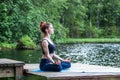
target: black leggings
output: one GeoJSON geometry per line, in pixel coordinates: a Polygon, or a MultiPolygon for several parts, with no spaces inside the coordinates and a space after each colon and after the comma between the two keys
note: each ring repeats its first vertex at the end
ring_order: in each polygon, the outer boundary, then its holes
{"type": "Polygon", "coordinates": [[[65,61],[61,62],[62,63],[58,65],[56,64],[50,64],[50,60],[46,59],[41,59],[40,64],[40,66],[39,66],[42,71],[54,71],[58,72],[62,70],[63,69],[70,68],[71,67],[71,63],[69,62],[63,62],[65,61]]]}

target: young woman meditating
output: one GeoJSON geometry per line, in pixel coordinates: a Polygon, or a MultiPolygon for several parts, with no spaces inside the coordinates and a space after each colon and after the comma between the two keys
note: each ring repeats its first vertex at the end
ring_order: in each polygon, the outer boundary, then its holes
{"type": "Polygon", "coordinates": [[[52,40],[51,39],[51,35],[54,34],[54,29],[52,24],[48,22],[41,22],[40,25],[40,29],[43,34],[42,43],[41,41],[41,46],[43,53],[42,57],[40,61],[40,69],[43,71],[57,71],[57,72],[62,70],[63,69],[70,68],[71,66],[71,62],[70,64],[71,59],[70,58],[64,59],[66,60],[63,59],[55,53],[55,50],[56,48],[52,40]],[[56,58],[56,62],[54,59],[52,58],[56,58]]]}

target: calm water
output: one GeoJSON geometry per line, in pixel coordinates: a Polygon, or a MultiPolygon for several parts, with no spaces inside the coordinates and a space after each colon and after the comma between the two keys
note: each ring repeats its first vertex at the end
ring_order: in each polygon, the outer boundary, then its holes
{"type": "MultiPolygon", "coordinates": [[[[72,59],[72,62],[77,63],[75,62],[80,63],[91,64],[100,65],[111,66],[120,67],[120,44],[95,44],[88,43],[84,44],[61,44],[57,45],[57,51],[56,49],[57,54],[58,54],[62,57],[64,58],[69,57],[73,58],[72,59]]],[[[18,60],[23,61],[26,63],[39,63],[40,58],[42,53],[40,48],[40,50],[4,50],[0,51],[0,58],[6,58],[18,60]]]]}

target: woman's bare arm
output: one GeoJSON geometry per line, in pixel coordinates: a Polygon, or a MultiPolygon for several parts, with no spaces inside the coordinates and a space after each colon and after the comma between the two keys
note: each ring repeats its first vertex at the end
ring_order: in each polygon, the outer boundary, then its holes
{"type": "Polygon", "coordinates": [[[65,60],[61,58],[61,57],[54,53],[54,57],[62,61],[66,61],[65,60]]]}
{"type": "Polygon", "coordinates": [[[61,57],[54,53],[54,57],[62,61],[65,61],[70,62],[72,60],[70,58],[66,58],[65,60],[61,58],[61,57]]]}

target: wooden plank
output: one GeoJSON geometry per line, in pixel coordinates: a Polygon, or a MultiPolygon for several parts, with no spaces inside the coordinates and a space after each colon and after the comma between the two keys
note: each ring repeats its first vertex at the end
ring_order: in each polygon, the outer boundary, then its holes
{"type": "Polygon", "coordinates": [[[29,76],[29,79],[33,78],[35,80],[41,80],[41,77],[42,79],[43,80],[120,80],[120,75],[112,75],[115,73],[111,73],[111,75],[107,73],[108,74],[104,73],[104,74],[105,74],[107,75],[100,75],[103,74],[103,73],[96,73],[98,72],[94,73],[96,72],[92,73],[93,72],[89,73],[84,73],[86,74],[82,73],[77,73],[79,72],[75,73],[77,72],[71,73],[65,73],[67,72],[63,73],[58,73],[60,72],[56,73],[52,74],[54,73],[49,72],[51,73],[45,73],[44,72],[45,76],[42,75],[39,75],[31,74],[31,76],[29,76]],[[48,76],[47,77],[46,76],[47,75],[52,75],[52,77],[48,76]],[[72,74],[72,77],[71,75],[67,76],[65,76],[69,74],[72,74]],[[43,78],[44,77],[46,77],[47,78],[43,78]],[[53,76],[54,75],[54,78],[53,76]],[[57,76],[58,75],[60,76],[57,76]]]}
{"type": "Polygon", "coordinates": [[[6,69],[7,68],[2,67],[4,68],[0,68],[0,77],[14,77],[14,72],[13,68],[10,68],[10,67],[6,69]]]}
{"type": "Polygon", "coordinates": [[[24,62],[20,61],[18,61],[10,59],[9,59],[4,58],[0,59],[0,67],[9,66],[19,66],[24,65],[24,62]]]}
{"type": "Polygon", "coordinates": [[[24,62],[20,61],[13,60],[4,58],[3,58],[1,59],[0,60],[0,77],[15,77],[15,80],[20,80],[22,78],[23,74],[23,68],[24,62]]]}
{"type": "Polygon", "coordinates": [[[72,65],[71,69],[65,72],[35,72],[31,70],[39,69],[39,64],[27,64],[24,66],[24,70],[25,69],[29,70],[27,72],[27,74],[31,75],[42,76],[47,78],[47,80],[120,80],[120,68],[116,68],[107,66],[101,66],[91,65],[85,64],[76,63],[72,64],[72,65]],[[71,70],[74,69],[76,70],[71,70]]]}
{"type": "Polygon", "coordinates": [[[102,72],[104,73],[100,72],[91,72],[87,73],[75,72],[43,72],[37,73],[33,72],[31,73],[27,73],[29,74],[38,75],[46,77],[48,80],[57,79],[65,80],[66,79],[88,79],[95,78],[93,79],[98,78],[114,78],[115,76],[115,78],[119,77],[120,80],[120,73],[110,73],[102,72]]]}
{"type": "MultiPolygon", "coordinates": [[[[107,66],[101,66],[95,65],[83,64],[77,63],[73,63],[72,62],[71,67],[67,72],[84,72],[82,73],[87,72],[116,72],[120,73],[120,68],[113,67],[107,66]]],[[[28,71],[30,71],[34,70],[39,69],[39,64],[25,64],[24,67],[24,69],[28,69],[28,71]]]]}
{"type": "Polygon", "coordinates": [[[19,66],[17,68],[16,66],[14,70],[16,70],[14,72],[15,76],[15,80],[19,80],[22,79],[23,75],[23,67],[19,66]]]}

